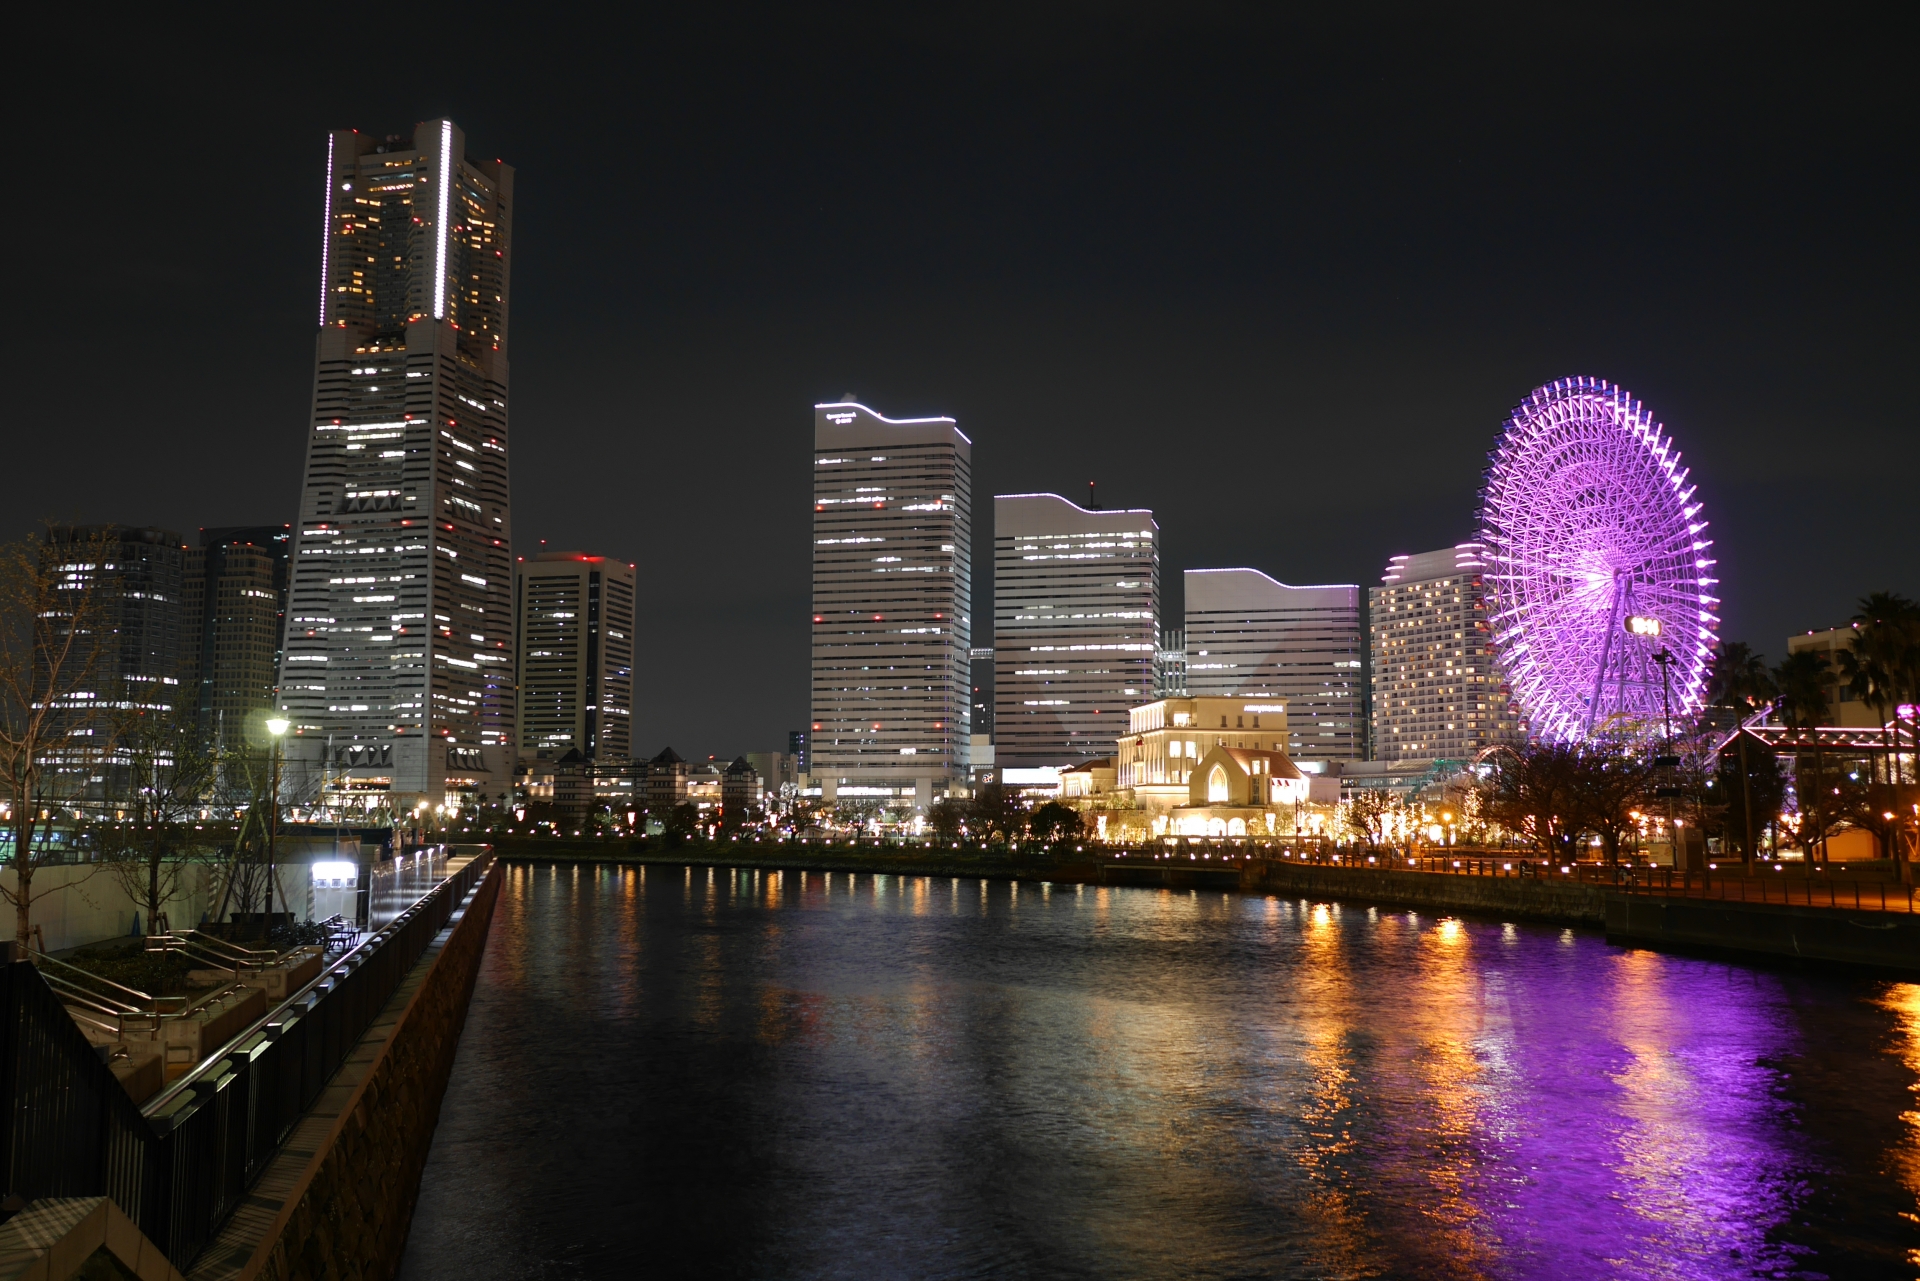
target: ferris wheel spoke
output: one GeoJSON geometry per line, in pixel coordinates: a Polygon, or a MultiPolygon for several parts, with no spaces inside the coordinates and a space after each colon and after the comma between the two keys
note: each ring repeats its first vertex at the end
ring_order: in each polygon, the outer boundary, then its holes
{"type": "Polygon", "coordinates": [[[1683,649],[1682,688],[1670,692],[1680,706],[1698,705],[1707,649],[1717,640],[1716,598],[1708,594],[1711,540],[1677,450],[1658,422],[1624,390],[1598,379],[1575,378],[1538,387],[1510,415],[1487,467],[1480,531],[1497,600],[1493,641],[1496,658],[1528,720],[1546,737],[1578,737],[1601,708],[1588,708],[1597,687],[1608,713],[1642,717],[1650,706],[1644,656],[1608,641],[1621,604],[1614,593],[1624,584],[1632,608],[1661,617],[1671,647],[1683,649]]]}

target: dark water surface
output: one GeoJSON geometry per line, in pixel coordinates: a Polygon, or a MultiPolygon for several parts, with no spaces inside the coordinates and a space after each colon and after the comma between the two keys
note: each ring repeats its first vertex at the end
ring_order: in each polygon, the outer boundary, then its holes
{"type": "Polygon", "coordinates": [[[510,868],[406,1248],[405,1281],[506,1277],[1892,1277],[1920,1273],[1920,986],[1768,969],[1615,948],[1594,933],[1252,896],[888,876],[523,866],[510,868]]]}

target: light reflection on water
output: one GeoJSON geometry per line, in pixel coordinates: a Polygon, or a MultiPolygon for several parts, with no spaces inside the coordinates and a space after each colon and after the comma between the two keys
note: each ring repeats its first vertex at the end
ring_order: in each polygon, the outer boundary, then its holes
{"type": "Polygon", "coordinates": [[[403,1277],[743,1276],[1380,1277],[1566,1277],[1911,1276],[1920,1260],[1920,987],[1616,949],[1590,933],[1337,904],[1209,893],[726,870],[511,867],[422,1190],[403,1277]]]}

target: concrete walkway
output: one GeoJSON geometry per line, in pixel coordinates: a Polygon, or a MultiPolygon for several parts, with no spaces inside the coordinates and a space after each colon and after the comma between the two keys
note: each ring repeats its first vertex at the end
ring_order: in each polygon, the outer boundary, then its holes
{"type": "MultiPolygon", "coordinates": [[[[189,1281],[223,1281],[244,1276],[288,1200],[306,1184],[310,1171],[325,1154],[327,1141],[390,1040],[466,910],[458,906],[447,927],[439,932],[322,1092],[315,1104],[300,1120],[231,1217],[187,1273],[189,1281]]],[[[469,859],[450,860],[446,875],[456,873],[469,859]]]]}

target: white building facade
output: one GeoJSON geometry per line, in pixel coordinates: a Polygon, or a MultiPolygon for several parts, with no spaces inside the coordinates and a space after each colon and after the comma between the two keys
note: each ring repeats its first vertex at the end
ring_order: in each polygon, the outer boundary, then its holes
{"type": "Polygon", "coordinates": [[[810,776],[825,798],[870,798],[925,806],[968,778],[971,683],[971,443],[950,417],[892,420],[848,400],[815,406],[810,776]]]}
{"type": "Polygon", "coordinates": [[[1186,690],[1194,696],[1237,696],[1283,700],[1288,709],[1289,753],[1296,760],[1356,761],[1364,758],[1364,667],[1366,651],[1359,585],[1289,586],[1254,568],[1188,570],[1184,573],[1186,690]]]}
{"type": "Polygon", "coordinates": [[[1485,747],[1522,738],[1523,728],[1510,691],[1494,664],[1484,576],[1483,546],[1465,542],[1454,547],[1416,555],[1393,555],[1378,587],[1368,589],[1372,695],[1372,759],[1383,762],[1428,759],[1468,762],[1485,747]]]}
{"type": "Polygon", "coordinates": [[[511,166],[466,157],[464,135],[442,118],[385,140],[344,129],[329,136],[314,400],[292,566],[278,704],[293,723],[286,751],[296,791],[341,807],[396,808],[502,793],[510,786],[515,748],[507,408],[507,328],[513,187],[511,166]]]}
{"type": "Polygon", "coordinates": [[[1053,493],[995,497],[994,663],[995,667],[995,760],[1001,770],[1067,766],[1111,754],[1127,729],[1129,708],[1154,698],[1159,598],[1159,530],[1150,510],[1087,510],[1053,493]]]}

